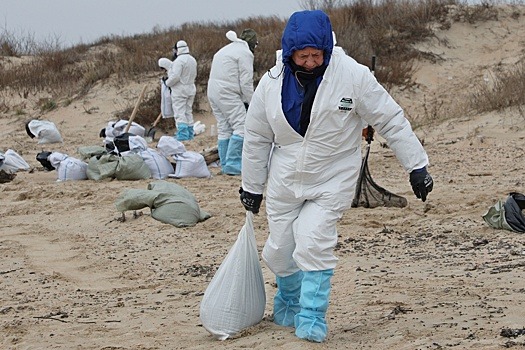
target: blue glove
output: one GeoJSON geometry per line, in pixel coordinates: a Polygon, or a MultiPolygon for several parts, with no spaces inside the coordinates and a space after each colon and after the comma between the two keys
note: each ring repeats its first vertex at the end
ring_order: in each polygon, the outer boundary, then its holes
{"type": "Polygon", "coordinates": [[[261,194],[253,194],[249,192],[244,191],[241,186],[239,190],[240,196],[240,200],[243,205],[247,211],[250,211],[254,213],[254,214],[258,214],[263,197],[263,195],[261,194]]]}
{"type": "Polygon", "coordinates": [[[427,172],[426,167],[421,168],[413,170],[410,174],[410,183],[413,190],[414,194],[424,202],[425,202],[428,194],[432,191],[433,187],[433,180],[429,173],[427,172]]]}

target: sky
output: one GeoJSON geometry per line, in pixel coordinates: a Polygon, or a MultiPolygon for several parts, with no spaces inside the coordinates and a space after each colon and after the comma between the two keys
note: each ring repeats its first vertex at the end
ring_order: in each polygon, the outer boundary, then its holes
{"type": "Polygon", "coordinates": [[[82,43],[89,44],[104,36],[112,35],[127,36],[151,32],[155,26],[161,29],[176,27],[189,22],[224,22],[252,16],[267,16],[276,15],[281,18],[287,18],[295,11],[302,9],[302,1],[298,0],[145,0],[0,0],[0,34],[7,33],[18,38],[32,37],[38,42],[58,43],[62,46],[69,46],[82,43]]]}

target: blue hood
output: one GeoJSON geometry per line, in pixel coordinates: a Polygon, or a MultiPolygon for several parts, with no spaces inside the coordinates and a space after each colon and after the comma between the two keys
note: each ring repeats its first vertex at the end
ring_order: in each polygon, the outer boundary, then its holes
{"type": "Polygon", "coordinates": [[[289,19],[282,36],[282,61],[286,66],[294,51],[303,49],[307,47],[312,47],[324,51],[324,64],[328,65],[333,48],[333,44],[332,27],[329,18],[326,13],[320,10],[307,11],[307,10],[293,13],[289,19]]]}

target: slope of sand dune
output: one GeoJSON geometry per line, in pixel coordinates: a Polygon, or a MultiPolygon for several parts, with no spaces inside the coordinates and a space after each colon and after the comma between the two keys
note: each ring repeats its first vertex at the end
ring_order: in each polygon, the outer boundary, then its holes
{"type": "MultiPolygon", "coordinates": [[[[115,111],[134,104],[144,82],[155,88],[159,77],[147,77],[122,89],[110,84],[100,85],[82,99],[41,116],[33,109],[30,116],[54,121],[63,135],[64,144],[39,145],[25,134],[24,123],[28,116],[0,115],[1,150],[14,149],[34,168],[30,172],[19,172],[12,182],[0,184],[0,348],[5,349],[265,349],[496,349],[525,346],[525,334],[512,339],[501,335],[501,329],[524,329],[525,247],[522,234],[489,228],[481,218],[488,208],[512,191],[525,192],[525,117],[522,109],[509,109],[433,123],[416,130],[429,154],[435,187],[425,204],[413,197],[406,174],[389,149],[380,147],[380,140],[373,143],[369,163],[374,180],[387,189],[408,199],[408,208],[350,209],[337,227],[340,237],[337,253],[340,261],[335,273],[328,316],[329,334],[326,344],[320,346],[296,339],[291,329],[276,326],[271,320],[275,284],[272,273],[262,264],[268,301],[264,320],[238,337],[221,342],[214,340],[199,322],[199,304],[206,286],[235,240],[244,220],[244,211],[238,200],[239,177],[222,176],[213,166],[211,179],[169,179],[189,189],[212,218],[189,228],[178,228],[153,220],[148,209],[126,214],[127,220],[122,222],[114,204],[117,196],[128,188],[145,189],[150,181],[55,182],[56,172],[44,172],[34,156],[43,149],[63,152],[78,157],[77,147],[102,144],[98,134],[115,111]]],[[[413,121],[421,122],[430,107],[442,102],[442,108],[454,108],[468,98],[480,81],[492,78],[491,72],[515,64],[525,53],[525,12],[523,7],[500,8],[497,18],[478,23],[453,22],[450,28],[437,30],[435,39],[418,45],[418,49],[441,57],[436,61],[423,60],[418,63],[414,89],[392,92],[413,121]]],[[[207,111],[194,116],[209,128],[188,145],[189,149],[200,151],[217,143],[209,131],[215,119],[207,111]]],[[[258,245],[261,250],[268,232],[264,214],[254,218],[258,245]]]]}

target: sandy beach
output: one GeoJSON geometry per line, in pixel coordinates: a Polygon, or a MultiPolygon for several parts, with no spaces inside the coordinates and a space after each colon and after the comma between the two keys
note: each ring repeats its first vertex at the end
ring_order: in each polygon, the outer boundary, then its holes
{"type": "MultiPolygon", "coordinates": [[[[495,71],[513,66],[523,59],[525,46],[525,7],[500,7],[497,19],[478,23],[452,22],[450,29],[436,29],[435,39],[416,45],[420,51],[437,55],[443,59],[418,61],[413,88],[392,90],[392,94],[405,110],[429,156],[434,188],[425,204],[414,197],[407,176],[391,150],[377,137],[371,147],[369,167],[375,181],[390,191],[407,198],[409,205],[404,208],[355,208],[347,211],[339,224],[338,265],[335,271],[328,315],[329,334],[324,344],[309,343],[296,338],[292,329],[276,326],[272,321],[272,305],[276,287],[273,274],[262,263],[267,299],[264,321],[233,338],[218,342],[201,326],[198,308],[205,289],[243,226],[245,213],[237,195],[241,177],[221,175],[218,167],[210,167],[211,179],[188,178],[166,180],[183,186],[195,195],[201,208],[213,216],[193,227],[179,228],[154,220],[147,209],[127,213],[123,223],[114,200],[127,189],[146,189],[151,180],[129,181],[110,180],[57,182],[55,171],[45,171],[35,158],[38,151],[58,151],[78,158],[78,146],[103,145],[99,132],[122,106],[133,104],[144,83],[156,88],[159,76],[144,76],[142,81],[125,84],[100,84],[80,99],[42,115],[30,96],[27,101],[31,115],[0,114],[1,150],[14,149],[31,165],[31,171],[20,171],[14,180],[0,185],[0,349],[127,349],[131,350],[174,349],[480,349],[525,348],[525,334],[514,337],[502,335],[502,329],[525,329],[525,242],[519,233],[491,228],[481,218],[488,208],[512,192],[525,192],[525,114],[523,108],[514,108],[444,120],[430,120],[432,108],[460,108],[481,81],[490,84],[495,71]],[[54,121],[63,136],[64,144],[39,145],[25,133],[24,124],[30,117],[54,121]]],[[[199,151],[216,145],[216,137],[209,133],[216,121],[206,108],[193,117],[206,125],[206,131],[185,144],[189,150],[199,151]]],[[[263,203],[261,214],[255,217],[256,240],[261,251],[268,232],[263,203]]],[[[174,130],[159,130],[156,136],[172,135],[174,130]]]]}

